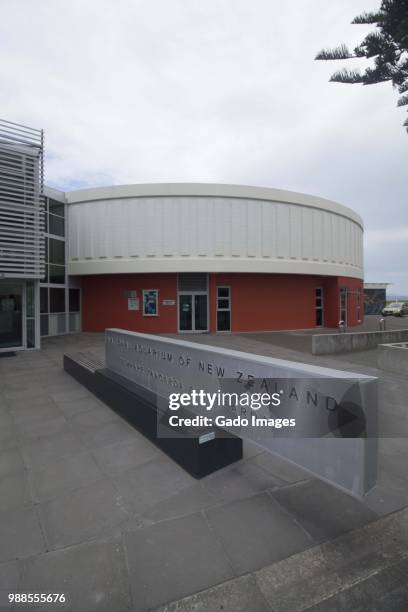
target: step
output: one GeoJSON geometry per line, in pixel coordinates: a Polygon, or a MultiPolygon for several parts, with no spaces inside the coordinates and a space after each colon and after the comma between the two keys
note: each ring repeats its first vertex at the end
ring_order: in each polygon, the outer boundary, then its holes
{"type": "Polygon", "coordinates": [[[343,535],[251,573],[231,580],[201,592],[157,608],[155,612],[267,612],[299,612],[312,609],[316,612],[328,612],[332,610],[376,610],[387,611],[408,609],[408,507],[343,535]]]}

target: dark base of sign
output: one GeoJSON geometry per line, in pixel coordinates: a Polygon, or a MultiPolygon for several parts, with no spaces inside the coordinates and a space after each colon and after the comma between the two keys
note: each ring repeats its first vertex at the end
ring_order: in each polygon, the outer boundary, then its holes
{"type": "Polygon", "coordinates": [[[74,355],[64,355],[64,370],[93,393],[124,419],[137,429],[194,477],[199,479],[242,458],[242,439],[235,437],[217,437],[221,432],[216,430],[216,437],[203,443],[199,444],[199,437],[158,437],[157,430],[157,409],[154,394],[103,368],[99,369],[92,369],[74,355]]]}

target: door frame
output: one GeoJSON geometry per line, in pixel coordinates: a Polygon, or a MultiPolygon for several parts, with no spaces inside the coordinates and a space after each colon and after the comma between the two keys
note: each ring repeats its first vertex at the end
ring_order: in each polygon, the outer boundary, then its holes
{"type": "Polygon", "coordinates": [[[217,285],[216,288],[216,333],[231,333],[232,325],[232,319],[231,296],[231,285],[217,285]],[[229,301],[229,309],[218,309],[218,289],[229,289],[229,297],[227,298],[229,301]],[[218,330],[218,312],[230,312],[230,325],[228,330],[218,330]]]}
{"type": "Polygon", "coordinates": [[[316,322],[316,311],[319,310],[321,311],[321,316],[322,322],[319,326],[315,323],[315,327],[320,328],[324,327],[325,322],[324,311],[324,290],[322,286],[317,286],[319,287],[315,287],[315,320],[316,322]],[[316,306],[316,298],[317,300],[316,291],[320,289],[320,294],[321,306],[319,307],[316,306]]]}
{"type": "Polygon", "coordinates": [[[26,350],[26,335],[27,331],[26,318],[26,286],[25,281],[9,279],[7,279],[0,285],[12,285],[21,287],[22,303],[21,319],[22,331],[22,344],[18,346],[14,347],[8,347],[0,348],[0,353],[5,353],[26,350]]]}
{"type": "Polygon", "coordinates": [[[178,333],[182,334],[187,333],[208,333],[209,329],[209,294],[208,290],[206,291],[178,291],[177,296],[177,325],[178,333]],[[188,295],[192,297],[192,329],[188,330],[180,330],[180,295],[188,295]],[[195,330],[195,302],[194,297],[197,295],[205,295],[207,299],[206,298],[207,314],[207,324],[205,330],[195,330]]]}
{"type": "Polygon", "coordinates": [[[342,286],[341,288],[340,286],[339,297],[339,314],[340,320],[343,320],[346,327],[347,327],[348,323],[348,288],[344,286],[342,286]],[[342,293],[345,297],[345,315],[344,320],[342,317],[342,293]]]}

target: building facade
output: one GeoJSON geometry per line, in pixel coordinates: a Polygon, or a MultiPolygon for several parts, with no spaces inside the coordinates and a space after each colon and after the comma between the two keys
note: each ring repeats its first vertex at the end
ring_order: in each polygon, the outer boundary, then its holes
{"type": "Polygon", "coordinates": [[[45,248],[43,226],[44,220],[43,177],[43,131],[6,121],[0,120],[0,354],[15,349],[38,348],[40,344],[39,294],[40,290],[39,284],[45,273],[45,248]]]}
{"type": "Polygon", "coordinates": [[[228,185],[193,184],[157,184],[121,186],[74,191],[66,194],[68,221],[68,274],[81,285],[82,327],[83,331],[102,331],[107,327],[118,327],[150,333],[225,332],[244,332],[303,329],[323,326],[336,327],[341,319],[348,326],[358,325],[363,319],[363,226],[360,217],[348,208],[320,198],[280,190],[228,185]]]}
{"type": "Polygon", "coordinates": [[[75,277],[68,277],[68,250],[67,235],[68,219],[65,193],[46,187],[44,197],[44,226],[45,260],[44,275],[40,282],[40,324],[41,336],[50,336],[80,331],[81,327],[80,314],[80,280],[75,277]]]}
{"type": "Polygon", "coordinates": [[[80,331],[100,332],[110,326],[149,333],[246,332],[336,327],[342,320],[348,327],[357,325],[363,321],[363,226],[361,218],[351,210],[337,203],[303,194],[264,188],[209,184],[159,184],[118,186],[63,192],[43,187],[42,174],[43,137],[41,132],[3,122],[0,145],[0,351],[39,347],[41,337],[80,331]]]}

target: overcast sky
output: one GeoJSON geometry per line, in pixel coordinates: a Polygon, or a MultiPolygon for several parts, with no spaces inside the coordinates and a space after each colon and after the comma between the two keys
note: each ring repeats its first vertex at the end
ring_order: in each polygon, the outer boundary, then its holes
{"type": "MultiPolygon", "coordinates": [[[[366,230],[365,245],[366,281],[392,281],[391,294],[408,294],[408,135],[402,126],[407,112],[396,108],[397,93],[389,83],[368,87],[328,83],[329,75],[345,62],[314,62],[316,51],[344,42],[354,47],[371,28],[349,24],[357,13],[379,7],[380,0],[233,0],[0,0],[0,106],[2,118],[44,128],[46,137],[46,180],[49,185],[66,190],[86,186],[128,183],[189,181],[239,183],[295,190],[326,197],[352,207],[363,217],[366,230]]],[[[364,65],[363,60],[353,60],[352,66],[364,65]]]]}

